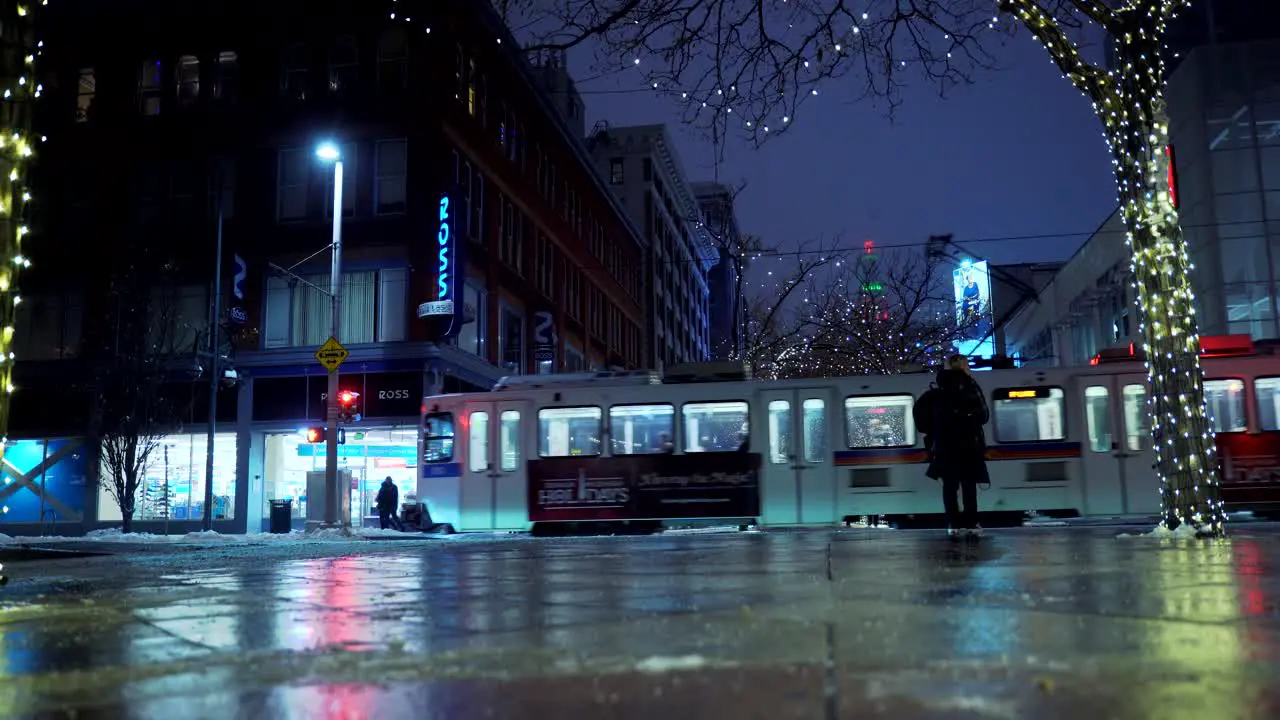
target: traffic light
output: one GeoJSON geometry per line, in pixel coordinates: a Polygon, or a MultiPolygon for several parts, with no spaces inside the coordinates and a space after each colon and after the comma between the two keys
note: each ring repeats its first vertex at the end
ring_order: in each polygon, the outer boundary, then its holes
{"type": "MultiPolygon", "coordinates": [[[[303,434],[307,443],[312,444],[324,443],[327,438],[326,429],[323,427],[309,427],[304,430],[303,434]]],[[[339,428],[337,437],[339,445],[345,444],[345,428],[339,428]]]]}
{"type": "Polygon", "coordinates": [[[342,422],[358,422],[361,418],[359,411],[358,401],[360,393],[349,390],[341,390],[338,397],[342,422]]]}

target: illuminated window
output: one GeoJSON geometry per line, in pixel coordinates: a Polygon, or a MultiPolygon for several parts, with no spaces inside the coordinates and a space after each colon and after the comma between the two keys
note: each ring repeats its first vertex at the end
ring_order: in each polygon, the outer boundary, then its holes
{"type": "Polygon", "coordinates": [[[299,44],[293,44],[284,50],[282,65],[282,91],[286,98],[294,100],[305,100],[307,93],[309,61],[308,51],[305,45],[299,44]]]}
{"type": "Polygon", "coordinates": [[[76,112],[75,118],[77,122],[84,122],[89,119],[92,107],[96,94],[96,78],[94,68],[82,68],[79,72],[76,112]]]}
{"type": "Polygon", "coordinates": [[[1269,378],[1258,378],[1255,382],[1255,392],[1257,397],[1260,429],[1264,431],[1275,431],[1280,430],[1280,378],[1273,377],[1269,378]]]}
{"type": "Polygon", "coordinates": [[[358,44],[354,36],[340,36],[329,50],[329,91],[334,92],[350,91],[357,86],[359,78],[358,44]]]}
{"type": "Polygon", "coordinates": [[[474,411],[469,416],[470,424],[468,442],[468,470],[472,472],[480,472],[489,469],[488,449],[489,431],[489,413],[482,411],[474,411]]]}
{"type": "Polygon", "coordinates": [[[1244,396],[1244,381],[1237,379],[1204,380],[1205,397],[1210,413],[1211,427],[1214,432],[1224,433],[1245,431],[1247,427],[1244,396]]]}
{"type": "Polygon", "coordinates": [[[427,416],[424,420],[422,438],[423,460],[428,463],[437,463],[450,462],[453,458],[455,433],[452,413],[436,413],[427,416]]]}
{"type": "Polygon", "coordinates": [[[686,453],[743,451],[748,449],[749,435],[749,404],[742,401],[723,401],[719,402],[688,403],[681,406],[684,431],[684,449],[686,453]]]}
{"type": "Polygon", "coordinates": [[[910,447],[916,444],[916,430],[911,412],[915,399],[910,395],[890,395],[886,396],[862,396],[846,398],[844,403],[847,447],[851,449],[879,447],[910,447]]]}
{"type": "Polygon", "coordinates": [[[189,108],[195,105],[199,98],[200,92],[200,63],[198,57],[191,55],[185,55],[179,58],[176,70],[177,94],[178,106],[185,108],[189,108]]]}
{"type": "Polygon", "coordinates": [[[785,464],[790,460],[791,446],[791,405],[789,401],[783,400],[773,400],[768,403],[767,412],[769,447],[769,464],[785,464]]]}
{"type": "Polygon", "coordinates": [[[822,399],[810,398],[802,401],[802,421],[804,462],[810,464],[820,463],[824,462],[827,456],[825,413],[825,403],[822,399]]]}
{"type": "MultiPolygon", "coordinates": [[[[674,406],[667,404],[652,405],[623,405],[611,407],[609,411],[610,421],[611,447],[613,455],[650,454],[669,452],[674,448],[674,406]]],[[[576,361],[581,365],[581,354],[576,361]]]]}
{"type": "Polygon", "coordinates": [[[1146,386],[1139,384],[1125,385],[1122,391],[1126,440],[1126,448],[1131,451],[1141,451],[1150,447],[1150,436],[1149,413],[1146,386]]]}
{"type": "Polygon", "coordinates": [[[1000,443],[1008,443],[1065,440],[1066,436],[1065,419],[1065,398],[1062,389],[1056,388],[1018,388],[1005,391],[1007,397],[995,400],[993,410],[996,437],[1000,443]]]}
{"type": "Polygon", "coordinates": [[[500,469],[505,472],[511,472],[518,468],[520,461],[520,444],[519,440],[520,420],[521,415],[519,411],[513,410],[507,410],[502,412],[500,416],[499,441],[500,469]]]}
{"type": "Polygon", "coordinates": [[[601,455],[602,418],[603,414],[599,407],[572,407],[570,408],[545,408],[538,411],[539,429],[539,456],[544,457],[588,457],[601,455]]]}
{"type": "Polygon", "coordinates": [[[1100,453],[1111,451],[1112,437],[1111,420],[1108,388],[1101,386],[1093,386],[1087,388],[1085,392],[1085,408],[1090,451],[1100,453]]]}

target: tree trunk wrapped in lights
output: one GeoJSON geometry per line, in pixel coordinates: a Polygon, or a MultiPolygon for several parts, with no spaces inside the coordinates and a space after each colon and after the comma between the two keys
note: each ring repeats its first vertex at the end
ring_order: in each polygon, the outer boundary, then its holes
{"type": "Polygon", "coordinates": [[[30,265],[22,253],[22,241],[28,230],[25,222],[31,197],[28,191],[28,170],[33,157],[36,139],[32,137],[32,121],[34,101],[42,92],[34,74],[39,44],[35,37],[35,14],[41,4],[0,0],[0,91],[3,95],[0,105],[0,439],[0,459],[6,446],[10,411],[14,388],[12,372],[16,355],[13,351],[17,307],[21,300],[18,290],[18,271],[30,265]]]}
{"type": "Polygon", "coordinates": [[[1224,520],[1212,431],[1205,402],[1202,370],[1199,361],[1200,347],[1190,275],[1191,266],[1169,183],[1170,162],[1162,51],[1166,23],[1184,2],[1149,0],[1132,2],[1117,11],[1095,0],[1078,0],[1077,7],[1108,32],[1113,41],[1119,69],[1108,72],[1086,63],[1054,19],[1032,0],[1001,0],[1000,10],[1017,15],[1049,52],[1054,61],[1075,86],[1093,101],[1095,112],[1102,121],[1113,158],[1121,212],[1126,227],[1136,294],[1143,320],[1141,329],[1151,390],[1149,401],[1154,447],[1161,484],[1164,524],[1171,529],[1188,522],[1204,535],[1221,535],[1224,520]]]}
{"type": "Polygon", "coordinates": [[[1122,213],[1128,232],[1152,390],[1150,406],[1166,526],[1191,524],[1204,536],[1223,533],[1223,518],[1212,435],[1205,405],[1188,256],[1165,180],[1168,167],[1161,50],[1166,24],[1188,0],[935,0],[905,4],[896,0],[790,0],[774,2],[739,2],[735,0],[565,0],[557,4],[531,0],[501,0],[496,5],[509,21],[534,36],[526,49],[566,49],[593,43],[598,63],[636,71],[645,86],[678,102],[689,122],[715,128],[713,137],[721,139],[730,128],[757,145],[794,125],[805,102],[821,102],[820,85],[861,86],[858,98],[887,101],[891,112],[900,100],[900,73],[915,72],[944,91],[969,81],[973,69],[992,69],[1000,63],[986,48],[986,39],[1007,36],[1014,28],[1000,19],[1009,16],[1030,31],[1072,83],[1093,101],[1112,147],[1122,213]],[[1114,43],[1121,66],[1111,73],[1084,61],[1071,37],[1089,23],[1100,25],[1114,43]]]}

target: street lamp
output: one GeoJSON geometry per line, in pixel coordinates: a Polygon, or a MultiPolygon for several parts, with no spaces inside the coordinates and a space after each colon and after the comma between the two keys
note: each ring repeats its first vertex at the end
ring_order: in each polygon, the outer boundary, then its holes
{"type": "MultiPolygon", "coordinates": [[[[334,142],[324,142],[316,147],[316,155],[321,161],[333,163],[334,169],[331,280],[330,290],[331,308],[331,336],[340,342],[341,318],[341,280],[342,266],[341,223],[343,208],[343,159],[339,148],[334,142]]],[[[329,373],[326,398],[326,442],[325,509],[324,524],[329,527],[350,525],[350,516],[339,518],[341,490],[338,481],[338,467],[339,374],[336,368],[329,373]]]]}
{"type": "Polygon", "coordinates": [[[213,175],[213,180],[216,184],[216,241],[212,301],[210,309],[208,333],[209,373],[209,392],[206,449],[206,459],[202,527],[204,531],[212,531],[214,518],[213,507],[214,498],[212,485],[214,469],[217,403],[220,375],[219,360],[220,356],[219,339],[219,327],[221,319],[221,296],[225,181],[222,163],[217,163],[213,175]]]}

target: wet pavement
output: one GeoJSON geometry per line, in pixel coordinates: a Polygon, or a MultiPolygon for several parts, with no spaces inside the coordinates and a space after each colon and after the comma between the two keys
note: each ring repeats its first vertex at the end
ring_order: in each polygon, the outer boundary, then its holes
{"type": "Polygon", "coordinates": [[[997,529],[976,543],[956,543],[930,531],[861,530],[670,535],[652,537],[478,540],[179,548],[160,553],[5,561],[12,582],[0,590],[0,717],[221,718],[1068,718],[1280,718],[1280,526],[1238,525],[1227,542],[1117,538],[1118,528],[997,529]]]}

